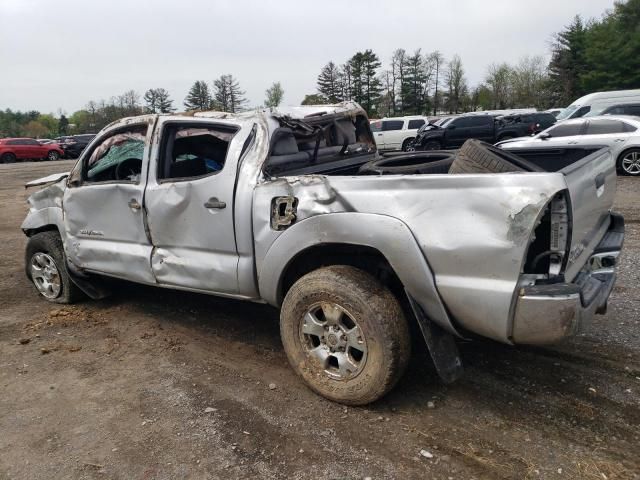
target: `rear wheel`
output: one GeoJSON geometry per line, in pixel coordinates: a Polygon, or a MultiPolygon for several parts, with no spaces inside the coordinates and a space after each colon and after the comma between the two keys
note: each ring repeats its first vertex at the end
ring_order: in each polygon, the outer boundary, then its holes
{"type": "Polygon", "coordinates": [[[66,304],[73,303],[83,297],[82,292],[70,279],[66,266],[66,261],[61,239],[58,233],[54,231],[48,231],[35,234],[29,238],[26,249],[25,262],[26,275],[32,282],[39,294],[50,302],[66,304]]]}
{"type": "Polygon", "coordinates": [[[626,175],[633,176],[640,176],[640,149],[632,149],[626,151],[621,154],[618,160],[618,167],[620,171],[626,175]]]}
{"type": "Polygon", "coordinates": [[[50,161],[54,161],[59,160],[60,156],[58,152],[54,150],[50,150],[47,155],[47,159],[50,161]]]}
{"type": "Polygon", "coordinates": [[[8,152],[9,153],[4,153],[0,158],[1,161],[2,159],[2,163],[12,163],[16,162],[16,155],[8,152]]]}
{"type": "Polygon", "coordinates": [[[368,273],[350,266],[331,266],[316,270],[300,278],[287,293],[282,306],[280,321],[282,342],[291,366],[315,392],[333,401],[351,405],[363,405],[377,400],[390,390],[402,376],[410,357],[410,343],[408,325],[398,301],[389,290],[368,273]]]}

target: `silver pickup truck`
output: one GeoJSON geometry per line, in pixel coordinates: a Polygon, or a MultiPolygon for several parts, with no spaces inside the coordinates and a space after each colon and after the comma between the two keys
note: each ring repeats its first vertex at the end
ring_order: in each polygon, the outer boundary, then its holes
{"type": "Polygon", "coordinates": [[[456,153],[424,152],[381,161],[364,110],[354,102],[336,105],[291,108],[234,114],[211,112],[175,115],[149,115],[124,119],[109,125],[90,143],[71,172],[30,182],[27,186],[48,185],[30,196],[30,210],[21,228],[27,236],[26,273],[44,299],[60,303],[107,295],[107,276],[145,284],[268,303],[281,309],[281,338],[292,367],[315,392],[335,401],[356,405],[374,401],[389,391],[402,375],[411,351],[410,324],[425,339],[436,369],[444,381],[454,381],[462,371],[455,338],[487,337],[508,344],[547,344],[574,334],[583,323],[605,310],[615,279],[614,267],[624,239],[624,218],[611,212],[616,186],[616,167],[608,149],[505,152],[472,140],[456,153]]]}

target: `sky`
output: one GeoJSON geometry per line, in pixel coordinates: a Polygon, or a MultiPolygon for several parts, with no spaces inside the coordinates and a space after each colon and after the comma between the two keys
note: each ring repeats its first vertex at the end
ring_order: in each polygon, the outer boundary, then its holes
{"type": "Polygon", "coordinates": [[[231,73],[238,79],[252,107],[264,103],[266,89],[275,81],[280,81],[285,91],[284,105],[298,105],[306,94],[315,93],[317,74],[329,60],[341,64],[359,50],[372,49],[387,67],[393,51],[398,48],[428,52],[439,50],[448,58],[455,54],[460,55],[470,86],[482,82],[489,64],[503,62],[515,63],[524,55],[548,55],[553,35],[579,14],[586,18],[600,18],[605,11],[613,7],[613,0],[388,0],[251,0],[152,0],[0,0],[0,108],[69,114],[84,107],[90,100],[108,99],[132,88],[142,95],[148,88],[167,88],[179,111],[190,86],[197,80],[211,81],[223,74],[231,73]]]}

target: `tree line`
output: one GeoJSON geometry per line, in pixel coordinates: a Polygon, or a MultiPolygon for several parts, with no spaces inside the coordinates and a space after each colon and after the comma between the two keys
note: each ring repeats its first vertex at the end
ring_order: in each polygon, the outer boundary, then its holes
{"type": "MultiPolygon", "coordinates": [[[[316,91],[303,97],[302,104],[334,103],[352,100],[362,105],[371,117],[393,116],[417,114],[461,113],[470,111],[530,107],[541,109],[566,106],[579,97],[594,91],[640,88],[640,0],[619,1],[599,19],[586,21],[578,16],[552,39],[549,63],[542,55],[526,56],[515,63],[494,63],[488,66],[483,80],[473,87],[469,85],[462,59],[457,54],[448,59],[439,51],[425,52],[420,48],[409,51],[397,48],[384,65],[376,53],[369,49],[357,52],[340,64],[330,61],[322,67],[317,77],[316,91]]],[[[60,111],[57,116],[32,111],[24,112],[8,110],[0,111],[0,137],[12,136],[51,137],[73,133],[96,132],[118,118],[146,113],[168,113],[177,110],[168,91],[163,88],[150,88],[142,95],[132,89],[106,100],[89,101],[86,106],[67,117],[60,111]]],[[[237,112],[249,108],[246,94],[233,74],[224,74],[209,83],[203,80],[194,81],[182,105],[187,111],[214,110],[237,112]]],[[[285,92],[280,82],[274,82],[265,92],[264,107],[277,107],[282,101],[285,92]]]]}

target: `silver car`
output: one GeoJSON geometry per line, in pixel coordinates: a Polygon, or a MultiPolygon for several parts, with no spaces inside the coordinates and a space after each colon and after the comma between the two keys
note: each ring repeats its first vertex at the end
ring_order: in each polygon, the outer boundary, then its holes
{"type": "Polygon", "coordinates": [[[497,146],[507,150],[517,148],[531,148],[574,147],[578,146],[587,147],[596,147],[605,146],[610,148],[619,172],[627,175],[636,176],[640,175],[640,118],[631,116],[611,116],[607,115],[573,119],[567,120],[557,124],[532,137],[515,139],[497,143],[497,146]]]}

